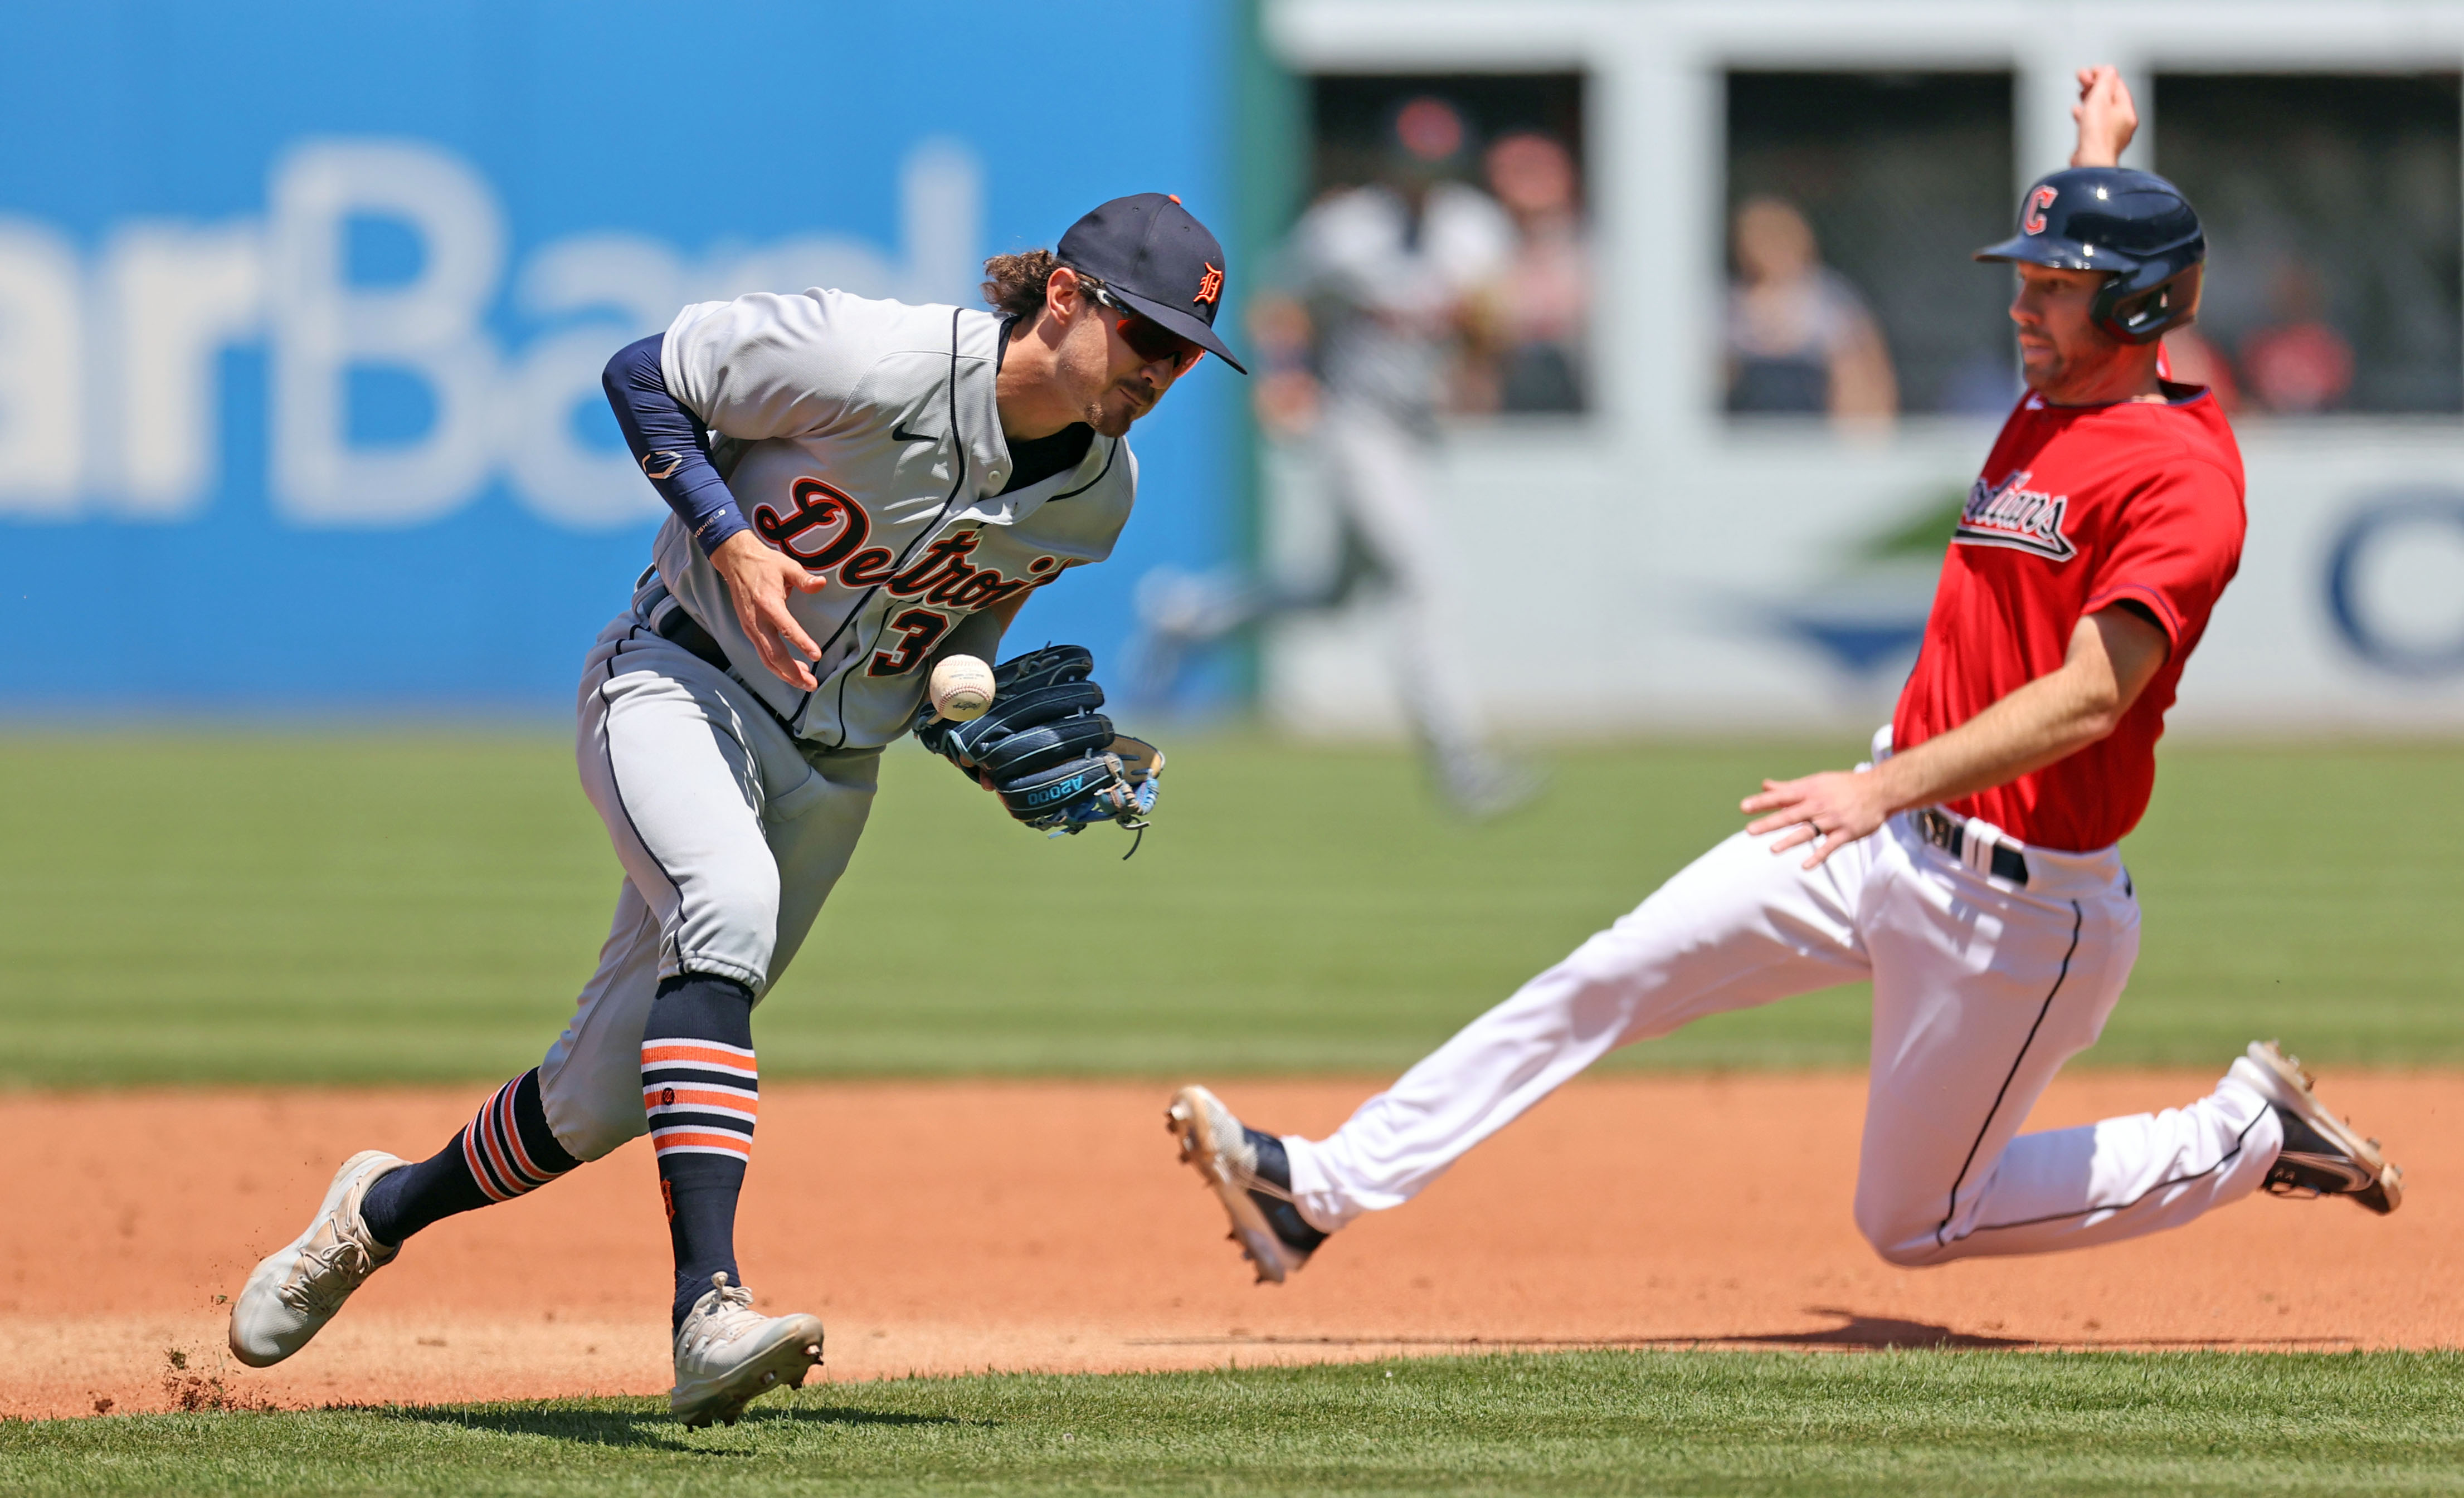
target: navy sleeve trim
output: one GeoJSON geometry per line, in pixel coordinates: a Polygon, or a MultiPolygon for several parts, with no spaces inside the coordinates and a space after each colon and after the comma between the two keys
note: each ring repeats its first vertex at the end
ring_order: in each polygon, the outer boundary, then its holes
{"type": "Polygon", "coordinates": [[[711,460],[708,429],[676,399],[666,384],[661,362],[664,335],[654,335],[626,346],[610,359],[603,373],[603,386],[623,434],[641,470],[692,534],[706,556],[733,535],[750,528],[727,485],[711,460]]]}

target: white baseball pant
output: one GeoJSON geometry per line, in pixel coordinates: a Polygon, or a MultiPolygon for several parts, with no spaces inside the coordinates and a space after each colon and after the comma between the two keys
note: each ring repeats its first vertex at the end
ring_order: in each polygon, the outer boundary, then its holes
{"type": "Polygon", "coordinates": [[[2233,1079],[2186,1108],[2022,1135],[2017,1130],[2063,1061],[2093,1044],[2123,989],[2138,949],[2139,913],[2118,853],[2024,850],[2031,877],[2024,889],[1986,875],[1923,840],[1905,813],[1807,871],[1803,848],[1773,855],[1770,838],[1737,833],[1679,873],[1632,912],[1456,1035],[1322,1141],[1287,1137],[1295,1200],[1304,1217],[1324,1231],[1411,1199],[1465,1153],[1616,1046],[1666,1034],[1693,1020],[1867,977],[1874,986],[1871,1076],[1854,1208],[1858,1227],[1886,1261],[1914,1267],[1971,1256],[2049,1251],[2125,1239],[2180,1224],[2257,1188],[2281,1145],[2277,1121],[2262,1097],[2233,1079]]]}
{"type": "Polygon", "coordinates": [[[579,1160],[594,1160],[647,1131],[640,1073],[643,1032],[659,981],[687,971],[744,981],[759,999],[793,958],[860,839],[875,790],[880,749],[834,754],[799,741],[734,677],[655,633],[629,610],[605,628],[587,658],[580,692],[577,754],[583,788],[605,823],[626,873],[608,937],[570,1022],[539,1068],[545,1115],[560,1143],[579,1160]]]}

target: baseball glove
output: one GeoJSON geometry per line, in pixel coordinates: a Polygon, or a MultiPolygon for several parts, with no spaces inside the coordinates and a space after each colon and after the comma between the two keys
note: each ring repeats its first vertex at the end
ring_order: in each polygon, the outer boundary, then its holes
{"type": "Polygon", "coordinates": [[[994,702],[981,717],[956,723],[937,716],[929,701],[920,706],[913,727],[919,743],[954,762],[970,780],[996,792],[1012,817],[1057,837],[1107,820],[1142,834],[1156,797],[1163,755],[1151,744],[1116,734],[1110,719],[1098,711],[1105,699],[1101,687],[1091,680],[1092,653],[1079,646],[1046,646],[996,667],[994,702]]]}

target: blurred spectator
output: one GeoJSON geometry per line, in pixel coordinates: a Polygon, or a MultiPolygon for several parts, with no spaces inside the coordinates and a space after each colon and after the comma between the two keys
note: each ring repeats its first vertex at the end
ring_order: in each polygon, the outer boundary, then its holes
{"type": "Polygon", "coordinates": [[[1884,341],[1870,312],[1843,276],[1822,264],[1813,231],[1795,207],[1779,198],[1759,195],[1739,206],[1732,225],[1738,280],[1729,296],[1727,334],[1727,408],[1733,412],[1826,412],[1837,421],[1886,421],[1896,414],[1899,393],[1884,341]]]}
{"type": "Polygon", "coordinates": [[[2221,350],[2198,333],[2194,327],[2179,327],[2164,337],[2162,372],[2165,378],[2179,384],[2208,386],[2227,413],[2237,411],[2241,404],[2239,386],[2230,363],[2221,350]]]}
{"type": "Polygon", "coordinates": [[[1425,432],[1447,405],[1465,350],[1498,322],[1497,297],[1515,252],[1515,223],[1492,198],[1456,176],[1471,158],[1468,126],[1451,103],[1421,96],[1397,109],[1379,182],[1325,195],[1305,213],[1286,244],[1278,289],[1303,308],[1312,327],[1315,370],[1331,399],[1369,409],[1425,432]]]}
{"type": "Polygon", "coordinates": [[[1254,397],[1260,421],[1271,436],[1315,438],[1330,497],[1339,507],[1347,555],[1365,561],[1314,586],[1157,567],[1139,583],[1139,628],[1129,685],[1139,695],[1167,696],[1190,653],[1265,617],[1341,606],[1369,575],[1382,578],[1393,594],[1397,685],[1443,792],[1464,813],[1486,816],[1522,802],[1537,787],[1536,778],[1489,750],[1478,719],[1477,695],[1447,642],[1448,617],[1432,495],[1438,417],[1475,341],[1503,322],[1497,290],[1516,253],[1515,222],[1492,198],[1456,178],[1470,159],[1470,132],[1461,113],[1443,99],[1423,96],[1403,103],[1391,120],[1380,181],[1327,194],[1306,211],[1286,245],[1276,286],[1253,298],[1249,323],[1260,371],[1254,397]]]}
{"type": "Polygon", "coordinates": [[[1255,363],[1260,365],[1252,381],[1252,401],[1260,428],[1272,437],[1288,439],[1304,435],[1313,428],[1319,415],[1319,385],[1311,371],[1310,349],[1313,332],[1309,314],[1298,301],[1278,292],[1266,291],[1251,297],[1246,320],[1255,363]]]}
{"type": "Polygon", "coordinates": [[[2323,319],[2323,292],[2317,273],[2305,262],[2289,258],[2278,264],[2271,284],[2272,324],[2244,336],[2239,348],[2241,368],[2256,405],[2269,411],[2293,414],[2321,412],[2340,405],[2353,384],[2354,359],[2350,342],[2323,319]]]}
{"type": "Polygon", "coordinates": [[[2274,413],[2464,413],[2464,276],[2458,274],[2458,225],[2464,223],[2464,135],[2457,126],[2464,83],[2453,68],[2346,72],[2322,58],[2317,68],[2162,73],[2157,77],[2154,117],[2162,121],[2156,165],[2199,207],[2211,253],[2198,327],[2231,362],[2248,409],[2274,413]]]}
{"type": "Polygon", "coordinates": [[[1495,408],[1509,411],[1580,411],[1583,408],[1582,351],[1589,303],[1589,255],[1579,213],[1577,171],[1571,154],[1557,140],[1534,131],[1517,131],[1492,143],[1484,162],[1490,190],[1513,217],[1520,239],[1501,293],[1501,348],[1495,366],[1495,408]]]}

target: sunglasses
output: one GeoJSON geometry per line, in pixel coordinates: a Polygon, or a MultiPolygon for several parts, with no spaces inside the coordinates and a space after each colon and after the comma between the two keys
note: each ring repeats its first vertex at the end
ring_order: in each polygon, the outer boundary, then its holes
{"type": "Polygon", "coordinates": [[[1205,350],[1194,341],[1168,329],[1120,301],[1104,283],[1081,275],[1080,283],[1095,302],[1120,315],[1112,322],[1121,339],[1144,363],[1170,362],[1176,376],[1184,373],[1203,356],[1205,350]]]}

